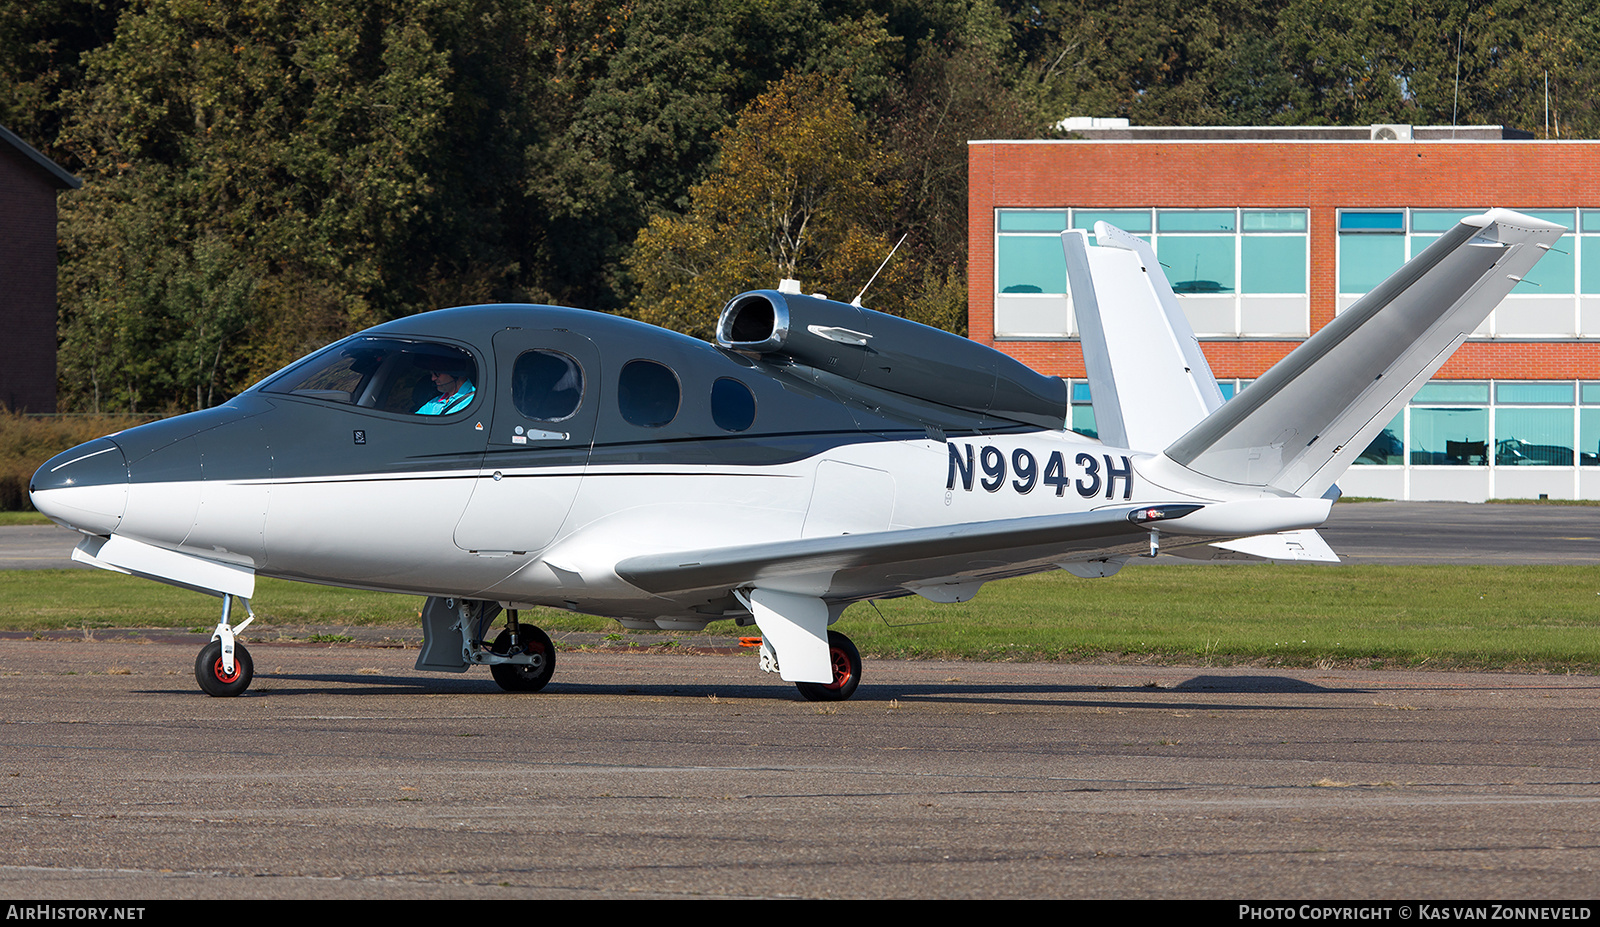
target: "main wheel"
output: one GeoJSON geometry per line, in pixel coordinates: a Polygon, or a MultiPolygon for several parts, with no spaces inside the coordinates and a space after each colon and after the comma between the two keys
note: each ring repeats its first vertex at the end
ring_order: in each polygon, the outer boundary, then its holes
{"type": "Polygon", "coordinates": [[[235,697],[247,690],[253,678],[253,662],[247,649],[241,644],[236,642],[234,648],[234,669],[231,675],[225,671],[222,656],[222,645],[220,640],[213,640],[201,650],[196,660],[195,672],[198,685],[209,695],[215,697],[235,697]]]}
{"type": "Polygon", "coordinates": [[[850,639],[842,633],[830,630],[828,634],[829,650],[834,676],[832,683],[796,683],[796,687],[805,699],[812,701],[842,701],[851,697],[857,688],[862,673],[862,663],[858,650],[850,639]]]}
{"type": "MultiPolygon", "coordinates": [[[[555,663],[555,651],[547,634],[534,625],[522,624],[519,629],[524,651],[533,658],[532,664],[492,664],[490,668],[495,681],[504,690],[515,692],[533,692],[541,690],[552,679],[555,663]]],[[[509,654],[511,646],[511,636],[508,628],[498,635],[493,645],[492,652],[504,655],[509,654]]]]}

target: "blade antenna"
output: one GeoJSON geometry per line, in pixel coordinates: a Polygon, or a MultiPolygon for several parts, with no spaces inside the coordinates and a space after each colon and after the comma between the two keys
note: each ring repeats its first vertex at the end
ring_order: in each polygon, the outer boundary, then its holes
{"type": "Polygon", "coordinates": [[[861,300],[867,290],[886,266],[909,235],[908,231],[900,239],[863,288],[849,304],[861,309],[862,305],[861,300]]]}
{"type": "Polygon", "coordinates": [[[937,620],[899,623],[899,624],[890,623],[886,616],[883,615],[875,600],[868,600],[880,619],[886,627],[895,628],[911,627],[916,626],[946,623],[942,620],[937,620]]]}

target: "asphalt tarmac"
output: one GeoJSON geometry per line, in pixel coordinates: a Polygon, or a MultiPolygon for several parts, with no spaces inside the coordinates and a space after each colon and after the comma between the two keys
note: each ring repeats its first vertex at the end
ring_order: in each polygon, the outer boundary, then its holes
{"type": "Polygon", "coordinates": [[[457,677],[413,673],[414,650],[278,644],[252,645],[259,677],[245,697],[224,701],[200,696],[187,669],[195,647],[182,642],[0,640],[0,896],[37,898],[989,898],[1520,899],[1593,898],[1600,887],[1600,682],[1588,677],[1299,670],[873,661],[855,699],[817,706],[757,670],[754,656],[562,652],[553,684],[540,694],[501,694],[482,671],[457,677]]]}
{"type": "MultiPolygon", "coordinates": [[[[406,646],[251,642],[257,681],[242,699],[201,696],[190,671],[201,636],[102,634],[94,639],[0,639],[0,895],[29,899],[462,898],[823,898],[1588,899],[1600,890],[1600,679],[1578,676],[869,660],[856,698],[834,706],[806,703],[744,653],[561,651],[553,684],[542,694],[503,694],[481,669],[460,676],[418,673],[406,646]]],[[[1339,505],[1324,534],[1348,561],[1596,563],[1600,508],[1370,504],[1339,505]]]]}

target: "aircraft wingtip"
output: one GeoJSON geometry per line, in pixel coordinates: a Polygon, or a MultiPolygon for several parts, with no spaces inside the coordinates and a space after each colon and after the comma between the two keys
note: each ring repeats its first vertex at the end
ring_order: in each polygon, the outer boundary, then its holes
{"type": "Polygon", "coordinates": [[[1503,224],[1530,230],[1553,229],[1567,230],[1566,226],[1504,208],[1491,208],[1483,214],[1465,217],[1461,220],[1463,224],[1483,228],[1496,224],[1503,224]]]}

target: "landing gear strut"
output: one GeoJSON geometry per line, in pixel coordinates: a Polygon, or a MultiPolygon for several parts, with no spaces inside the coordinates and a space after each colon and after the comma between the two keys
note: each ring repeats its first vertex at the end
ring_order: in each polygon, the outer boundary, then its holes
{"type": "Polygon", "coordinates": [[[246,648],[234,638],[255,619],[248,599],[242,599],[250,616],[236,628],[229,623],[233,596],[225,594],[223,598],[222,614],[211,641],[202,649],[196,659],[195,672],[198,685],[209,695],[215,697],[235,697],[247,690],[253,678],[253,662],[246,648]]]}

